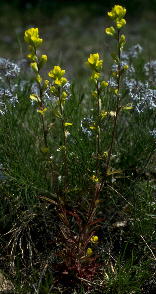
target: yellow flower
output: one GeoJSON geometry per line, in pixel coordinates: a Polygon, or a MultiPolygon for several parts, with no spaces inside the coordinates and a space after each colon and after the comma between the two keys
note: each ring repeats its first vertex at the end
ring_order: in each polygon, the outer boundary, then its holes
{"type": "Polygon", "coordinates": [[[91,256],[93,254],[93,250],[90,248],[88,248],[86,252],[87,257],[88,256],[91,256]]]}
{"type": "Polygon", "coordinates": [[[108,156],[108,151],[105,151],[104,153],[103,151],[103,155],[106,159],[108,156]]]}
{"type": "Polygon", "coordinates": [[[125,24],[126,26],[126,20],[124,18],[120,20],[116,20],[116,25],[118,29],[122,28],[125,24]]]}
{"type": "Polygon", "coordinates": [[[33,54],[29,54],[28,53],[27,58],[33,60],[31,61],[36,61],[37,58],[36,55],[33,54]]]}
{"type": "Polygon", "coordinates": [[[117,95],[118,95],[118,91],[119,93],[118,89],[113,89],[114,94],[117,95]]]}
{"type": "Polygon", "coordinates": [[[97,243],[98,241],[98,237],[99,236],[93,235],[90,240],[91,240],[92,243],[97,243]]]}
{"type": "Polygon", "coordinates": [[[113,71],[112,74],[113,77],[118,78],[119,76],[119,72],[117,71],[113,71]]]}
{"type": "Polygon", "coordinates": [[[92,92],[92,95],[95,99],[97,96],[97,91],[96,90],[92,92]]]}
{"type": "Polygon", "coordinates": [[[64,99],[62,100],[66,99],[67,95],[67,94],[64,90],[61,95],[61,99],[64,99]]]}
{"type": "Polygon", "coordinates": [[[65,70],[62,70],[60,66],[54,66],[54,68],[48,73],[49,77],[51,77],[53,79],[55,84],[59,86],[63,86],[67,83],[67,79],[64,77],[63,77],[65,73],[65,70]]]}
{"type": "Polygon", "coordinates": [[[101,88],[105,88],[108,87],[109,84],[107,83],[109,82],[103,81],[101,83],[101,88]]]}
{"type": "Polygon", "coordinates": [[[88,59],[87,65],[88,63],[93,69],[97,70],[101,70],[102,68],[103,60],[100,60],[99,58],[99,54],[97,53],[93,54],[90,54],[90,57],[88,59]]]}
{"type": "Polygon", "coordinates": [[[47,153],[49,150],[49,148],[47,147],[42,147],[41,150],[43,153],[47,153]]]}
{"type": "Polygon", "coordinates": [[[43,88],[46,89],[49,85],[49,80],[44,80],[43,88]]]}
{"type": "Polygon", "coordinates": [[[96,126],[95,125],[88,127],[92,130],[95,130],[96,128],[96,126]]]}
{"type": "Polygon", "coordinates": [[[123,68],[125,70],[126,70],[130,67],[128,65],[124,65],[123,68]]]}
{"type": "Polygon", "coordinates": [[[61,86],[65,85],[67,83],[67,79],[63,77],[59,79],[57,77],[54,81],[54,82],[56,85],[61,86]]]}
{"type": "MultiPolygon", "coordinates": [[[[111,117],[116,117],[116,112],[114,111],[110,111],[109,114],[111,117]]],[[[118,90],[116,94],[118,93],[118,90]]],[[[116,89],[117,90],[117,89],[116,89]]]]}
{"type": "Polygon", "coordinates": [[[91,180],[95,183],[99,182],[99,180],[97,176],[93,175],[91,178],[91,180]]]}
{"type": "Polygon", "coordinates": [[[39,96],[35,94],[31,94],[30,97],[30,99],[35,101],[40,102],[41,101],[39,96]]]}
{"type": "Polygon", "coordinates": [[[126,8],[123,8],[125,7],[119,5],[115,5],[109,13],[108,11],[108,16],[114,20],[115,19],[121,20],[125,15],[126,13],[126,8]]]}
{"type": "Polygon", "coordinates": [[[72,126],[74,124],[67,122],[66,123],[65,121],[64,126],[72,126]]]}
{"type": "Polygon", "coordinates": [[[48,73],[49,77],[53,78],[54,79],[61,79],[59,78],[63,77],[64,73],[65,75],[65,70],[62,70],[60,66],[54,66],[53,70],[52,70],[48,73]]]}
{"type": "Polygon", "coordinates": [[[100,78],[100,73],[97,72],[93,72],[91,76],[91,80],[96,81],[100,78]]]}
{"type": "Polygon", "coordinates": [[[102,118],[105,118],[108,114],[108,112],[106,111],[101,111],[100,115],[101,115],[102,118]]]}
{"type": "Polygon", "coordinates": [[[47,59],[47,55],[41,55],[40,60],[40,67],[41,67],[46,63],[48,58],[47,59]]]}
{"type": "Polygon", "coordinates": [[[55,95],[57,90],[55,87],[56,86],[51,86],[50,88],[50,92],[55,95]]]}
{"type": "Polygon", "coordinates": [[[113,26],[111,27],[109,27],[105,29],[105,33],[108,35],[114,36],[113,35],[115,34],[115,30],[113,26]]]}
{"type": "Polygon", "coordinates": [[[34,71],[36,74],[38,71],[38,67],[37,62],[34,62],[30,64],[31,67],[34,71]]]}
{"type": "Polygon", "coordinates": [[[38,74],[37,73],[36,80],[40,85],[42,82],[42,77],[38,74]]]}
{"type": "Polygon", "coordinates": [[[38,28],[31,28],[27,30],[26,29],[24,36],[24,38],[25,42],[36,47],[38,47],[42,44],[43,40],[44,39],[39,38],[39,35],[38,28]]]}
{"type": "Polygon", "coordinates": [[[126,42],[126,38],[124,34],[123,33],[120,37],[120,39],[119,43],[121,50],[123,48],[126,42]]]}
{"type": "Polygon", "coordinates": [[[36,111],[42,115],[44,115],[47,110],[47,108],[41,108],[43,109],[39,109],[36,111]]]}

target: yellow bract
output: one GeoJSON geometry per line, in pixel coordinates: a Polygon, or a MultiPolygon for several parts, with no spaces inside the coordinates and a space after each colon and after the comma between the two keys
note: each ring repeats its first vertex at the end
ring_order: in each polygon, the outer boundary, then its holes
{"type": "Polygon", "coordinates": [[[43,40],[44,39],[39,38],[39,35],[38,28],[31,28],[25,31],[24,39],[26,43],[27,42],[30,45],[32,45],[36,47],[38,47],[42,44],[43,40]]]}

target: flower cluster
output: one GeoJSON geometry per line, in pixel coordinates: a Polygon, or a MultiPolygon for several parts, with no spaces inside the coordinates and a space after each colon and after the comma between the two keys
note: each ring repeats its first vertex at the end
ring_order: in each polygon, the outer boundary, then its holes
{"type": "Polygon", "coordinates": [[[26,43],[27,43],[34,48],[34,47],[37,48],[42,44],[43,40],[44,39],[39,38],[39,33],[38,28],[31,28],[25,31],[24,39],[26,43]]]}
{"type": "MultiPolygon", "coordinates": [[[[104,89],[108,86],[108,82],[103,80],[102,79],[101,73],[103,64],[103,60],[101,59],[100,58],[98,53],[93,53],[95,54],[90,54],[90,55],[87,62],[86,63],[90,68],[92,71],[91,76],[91,80],[97,85],[98,83],[98,89],[99,91],[104,89]]],[[[97,95],[97,89],[92,93],[95,98],[97,95]]]]}
{"type": "Polygon", "coordinates": [[[153,87],[156,81],[156,60],[151,60],[151,61],[145,64],[144,67],[144,71],[147,78],[148,76],[149,81],[152,83],[153,87]]]}
{"type": "Polygon", "coordinates": [[[150,130],[149,132],[152,137],[156,140],[156,129],[152,129],[154,130],[150,130]]]}
{"type": "Polygon", "coordinates": [[[19,90],[20,88],[20,83],[17,84],[16,81],[20,72],[20,67],[16,64],[7,59],[3,58],[0,58],[0,101],[1,99],[0,106],[0,115],[5,114],[8,108],[7,106],[10,102],[14,107],[17,102],[18,102],[17,89],[19,90]]]}
{"type": "Polygon", "coordinates": [[[142,112],[146,109],[155,109],[156,107],[156,91],[155,89],[151,89],[149,84],[148,82],[144,83],[140,82],[142,81],[137,81],[134,79],[129,79],[131,80],[125,79],[124,83],[125,85],[125,87],[128,91],[129,96],[134,103],[135,104],[135,108],[138,112],[142,112]]]}
{"type": "Polygon", "coordinates": [[[63,105],[66,100],[68,96],[68,86],[69,84],[67,80],[64,76],[65,72],[66,71],[60,68],[62,67],[58,66],[54,66],[54,67],[48,74],[48,75],[52,80],[52,85],[50,87],[50,91],[53,96],[59,98],[62,105],[63,105]]]}
{"type": "Polygon", "coordinates": [[[39,38],[39,35],[38,28],[31,28],[25,31],[24,39],[27,44],[28,42],[28,48],[30,52],[27,56],[31,61],[30,65],[32,69],[36,75],[36,81],[39,83],[41,83],[42,79],[39,73],[40,70],[47,61],[47,55],[44,55],[44,54],[40,56],[37,51],[37,48],[42,44],[43,40],[44,39],[39,38]]]}
{"type": "Polygon", "coordinates": [[[115,5],[109,13],[108,11],[108,16],[113,20],[115,24],[115,29],[114,26],[109,27],[105,29],[106,34],[113,36],[117,37],[116,36],[116,29],[119,30],[126,24],[126,19],[125,21],[124,17],[126,13],[126,8],[123,7],[119,5],[115,5]]]}
{"type": "Polygon", "coordinates": [[[91,68],[93,70],[96,72],[98,72],[102,69],[103,61],[104,60],[100,60],[99,55],[100,54],[96,53],[94,54],[90,54],[90,57],[88,59],[88,64],[91,68]]]}
{"type": "Polygon", "coordinates": [[[119,5],[115,5],[109,13],[108,11],[108,15],[115,23],[115,24],[118,29],[122,28],[126,23],[126,19],[125,21],[124,17],[126,13],[126,8],[123,7],[119,5]]]}
{"type": "Polygon", "coordinates": [[[126,62],[121,58],[123,49],[125,45],[126,41],[126,38],[124,34],[121,34],[120,30],[126,23],[126,19],[125,21],[124,17],[126,13],[126,9],[123,7],[119,5],[115,5],[109,13],[108,11],[108,16],[112,19],[115,24],[115,27],[113,26],[106,28],[105,31],[106,34],[112,36],[117,42],[117,49],[116,53],[111,53],[111,54],[113,61],[113,65],[110,79],[109,83],[110,87],[110,91],[119,97],[120,95],[120,85],[121,77],[125,71],[127,71],[129,67],[127,62],[126,62]]]}
{"type": "Polygon", "coordinates": [[[64,77],[65,71],[66,70],[62,70],[60,66],[54,66],[54,67],[48,74],[49,77],[52,78],[53,81],[55,85],[62,86],[63,86],[67,83],[67,79],[64,77]]]}
{"type": "Polygon", "coordinates": [[[38,94],[34,93],[33,92],[30,96],[30,100],[38,102],[38,107],[37,112],[41,114],[42,115],[44,115],[47,110],[47,109],[44,104],[44,98],[43,100],[44,93],[47,88],[49,84],[49,80],[43,80],[40,74],[40,71],[43,66],[47,61],[47,55],[44,54],[40,55],[37,50],[42,43],[43,43],[43,39],[40,38],[38,28],[31,28],[27,30],[26,30],[24,35],[24,39],[27,44],[28,44],[28,48],[30,53],[26,56],[31,60],[30,66],[32,69],[35,75],[35,80],[38,85],[38,94]]]}
{"type": "Polygon", "coordinates": [[[0,77],[2,80],[5,76],[6,77],[10,79],[11,78],[15,78],[19,75],[20,71],[20,67],[16,64],[7,59],[3,58],[0,58],[0,77]]]}
{"type": "Polygon", "coordinates": [[[141,44],[137,44],[133,46],[126,52],[121,52],[121,59],[124,61],[132,61],[132,59],[137,58],[138,58],[141,53],[142,53],[143,49],[140,45],[141,44]]]}

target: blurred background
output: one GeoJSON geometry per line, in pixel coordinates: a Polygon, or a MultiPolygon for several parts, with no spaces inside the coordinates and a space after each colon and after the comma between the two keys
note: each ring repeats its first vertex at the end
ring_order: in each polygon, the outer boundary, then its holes
{"type": "Polygon", "coordinates": [[[27,52],[26,46],[23,41],[23,35],[25,30],[33,26],[39,28],[40,34],[44,41],[42,48],[42,53],[48,55],[49,62],[48,63],[49,69],[54,65],[58,64],[67,69],[68,74],[72,79],[81,78],[85,75],[84,64],[89,54],[99,52],[105,60],[105,65],[109,64],[110,60],[109,53],[112,45],[112,39],[104,35],[104,28],[111,24],[106,12],[109,11],[114,4],[119,4],[127,7],[127,25],[124,30],[127,35],[127,48],[138,43],[144,48],[144,53],[147,59],[156,59],[156,0],[120,0],[116,1],[112,0],[75,0],[71,1],[65,0],[0,0],[0,57],[4,57],[16,61],[20,61],[26,56],[27,52]]]}

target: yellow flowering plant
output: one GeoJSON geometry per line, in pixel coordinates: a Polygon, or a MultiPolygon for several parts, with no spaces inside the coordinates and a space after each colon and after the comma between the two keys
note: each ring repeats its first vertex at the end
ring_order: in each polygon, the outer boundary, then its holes
{"type": "MultiPolygon", "coordinates": [[[[78,213],[76,209],[67,209],[67,201],[72,189],[69,183],[68,158],[68,143],[67,139],[69,132],[74,126],[71,119],[66,117],[65,109],[68,96],[68,92],[66,88],[68,81],[65,76],[66,71],[56,64],[48,73],[48,80],[43,79],[41,73],[41,69],[47,61],[47,55],[38,53],[38,49],[43,42],[39,35],[38,28],[33,28],[26,30],[24,38],[28,46],[29,53],[27,57],[30,61],[30,66],[34,74],[37,85],[39,90],[39,94],[31,93],[30,99],[37,104],[37,111],[41,118],[43,128],[44,142],[42,149],[42,153],[48,153],[49,149],[47,137],[48,133],[48,126],[45,119],[48,108],[44,100],[44,93],[48,87],[50,93],[55,99],[55,111],[54,115],[61,126],[61,142],[57,150],[64,157],[58,156],[58,164],[63,165],[61,177],[58,176],[57,189],[56,195],[57,199],[58,215],[60,222],[60,230],[62,239],[63,249],[60,254],[63,259],[63,266],[69,270],[74,270],[77,277],[92,279],[99,264],[95,262],[97,258],[95,248],[99,241],[99,237],[96,234],[97,226],[104,220],[96,217],[101,192],[107,181],[107,177],[117,172],[111,168],[110,164],[116,133],[117,123],[119,115],[122,110],[126,110],[126,106],[122,106],[122,98],[121,83],[124,72],[128,69],[128,65],[121,66],[121,54],[126,42],[126,36],[120,31],[126,23],[125,17],[126,13],[126,9],[119,5],[115,5],[109,13],[108,11],[108,15],[112,20],[114,24],[110,27],[105,29],[105,33],[113,38],[117,44],[116,49],[111,55],[116,68],[111,72],[111,76],[115,81],[115,88],[104,78],[103,67],[104,62],[98,53],[91,53],[88,58],[86,63],[91,73],[90,79],[92,90],[93,110],[92,114],[93,120],[89,126],[89,130],[93,136],[94,140],[92,157],[94,164],[94,170],[90,169],[89,181],[91,188],[89,190],[91,201],[89,201],[85,215],[78,213]],[[107,150],[103,150],[102,139],[102,133],[105,119],[112,120],[112,130],[110,144],[107,150]],[[104,98],[110,93],[114,100],[115,109],[106,109],[104,98]],[[59,179],[63,178],[62,190],[60,190],[59,179]],[[76,232],[72,231],[75,224],[76,232]],[[89,273],[92,269],[92,275],[89,273]]],[[[61,173],[54,170],[55,175],[61,173]]]]}
{"type": "Polygon", "coordinates": [[[111,168],[111,159],[116,136],[117,124],[120,112],[124,109],[129,109],[122,105],[122,77],[125,72],[128,68],[128,64],[121,64],[121,54],[126,43],[126,37],[121,31],[126,23],[125,17],[126,13],[126,9],[119,5],[115,5],[109,13],[108,11],[108,15],[112,20],[114,25],[105,29],[105,33],[110,36],[115,40],[116,44],[116,52],[111,53],[112,58],[114,63],[110,78],[114,80],[114,86],[113,86],[103,79],[103,61],[100,57],[98,53],[90,54],[88,59],[87,64],[90,68],[91,72],[91,79],[93,82],[94,91],[92,93],[95,102],[94,107],[93,118],[95,122],[95,127],[94,131],[95,137],[95,169],[94,173],[91,177],[91,181],[95,184],[95,193],[91,203],[90,209],[90,213],[94,214],[96,210],[96,204],[99,199],[102,190],[107,181],[108,172],[111,168]],[[110,117],[112,121],[112,130],[110,143],[107,151],[102,150],[102,135],[101,135],[105,121],[109,119],[110,117]],[[106,105],[104,100],[107,94],[113,97],[114,101],[114,109],[105,109],[105,105],[106,105]],[[103,155],[107,153],[107,156],[103,155]]]}
{"type": "MultiPolygon", "coordinates": [[[[42,45],[43,41],[40,37],[38,28],[31,28],[26,30],[24,36],[25,41],[28,45],[28,50],[31,52],[27,56],[30,61],[30,66],[34,73],[36,81],[38,85],[39,94],[33,93],[29,96],[32,101],[36,101],[38,107],[37,111],[41,116],[42,127],[43,131],[44,143],[45,147],[42,147],[41,150],[45,149],[48,153],[48,142],[47,138],[48,132],[48,126],[45,120],[45,115],[49,108],[45,106],[44,96],[44,92],[48,89],[50,90],[51,94],[58,98],[58,103],[55,109],[55,113],[57,113],[57,117],[60,118],[62,127],[63,135],[64,148],[62,148],[64,155],[64,167],[67,163],[66,148],[66,123],[64,117],[64,106],[66,99],[68,95],[67,91],[65,91],[64,86],[67,82],[67,80],[64,76],[65,72],[60,66],[54,66],[52,70],[48,74],[50,81],[43,79],[40,72],[43,67],[47,61],[47,55],[43,54],[39,54],[37,49],[42,45]]],[[[65,173],[68,171],[65,167],[65,173]]]]}
{"type": "Polygon", "coordinates": [[[39,32],[38,28],[31,28],[27,30],[26,30],[24,35],[24,39],[25,41],[28,45],[28,49],[30,53],[27,56],[30,61],[30,66],[33,71],[35,76],[35,80],[38,86],[38,90],[39,94],[33,93],[29,96],[32,101],[36,101],[37,105],[37,112],[40,113],[43,132],[44,147],[40,147],[45,149],[48,150],[48,143],[47,138],[48,130],[44,116],[47,110],[47,107],[45,107],[45,103],[43,97],[44,91],[48,86],[48,80],[44,80],[41,76],[40,71],[44,65],[47,61],[47,55],[40,55],[37,50],[42,44],[44,40],[39,37],[39,32]]]}
{"type": "Polygon", "coordinates": [[[110,87],[110,91],[115,95],[116,103],[116,109],[112,111],[109,112],[109,114],[114,113],[116,114],[114,116],[113,114],[114,120],[112,135],[112,138],[109,149],[107,159],[106,158],[105,170],[103,180],[105,182],[104,177],[106,177],[110,162],[112,153],[112,151],[115,139],[115,135],[116,131],[118,118],[121,110],[122,110],[122,106],[121,104],[122,100],[121,85],[122,80],[122,76],[127,69],[128,69],[128,65],[126,64],[122,65],[121,62],[121,54],[126,43],[126,39],[125,35],[121,32],[122,27],[126,24],[126,20],[124,18],[126,14],[126,8],[123,7],[119,5],[115,5],[109,13],[108,11],[108,16],[114,21],[116,28],[112,27],[106,28],[105,31],[106,34],[111,36],[117,43],[116,53],[112,53],[111,55],[115,66],[115,70],[112,71],[112,78],[114,78],[115,83],[116,87],[110,87]]]}

